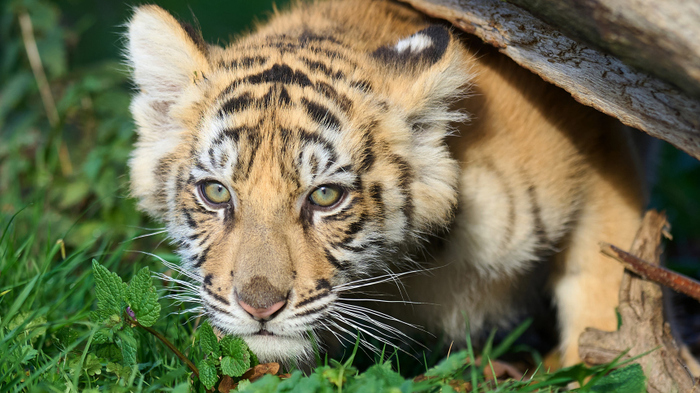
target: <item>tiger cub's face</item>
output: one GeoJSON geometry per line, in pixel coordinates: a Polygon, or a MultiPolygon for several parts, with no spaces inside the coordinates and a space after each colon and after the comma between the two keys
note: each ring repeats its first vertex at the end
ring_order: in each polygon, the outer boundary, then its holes
{"type": "MultiPolygon", "coordinates": [[[[355,335],[350,329],[361,328],[353,320],[371,315],[356,306],[342,303],[341,294],[375,274],[389,271],[401,255],[397,254],[416,244],[419,238],[450,222],[456,199],[457,166],[444,145],[449,123],[462,117],[447,108],[467,81],[461,52],[446,28],[430,26],[404,39],[388,43],[378,42],[371,52],[355,50],[351,38],[331,29],[309,30],[310,26],[282,34],[254,35],[226,48],[206,45],[198,36],[156,5],[138,8],[129,24],[127,53],[138,89],[131,107],[140,135],[130,162],[132,189],[143,210],[165,222],[182,258],[182,271],[195,282],[191,289],[212,324],[224,332],[242,336],[262,361],[295,359],[310,354],[310,337],[322,328],[355,335]]],[[[370,325],[365,329],[381,329],[381,325],[370,325]]]]}

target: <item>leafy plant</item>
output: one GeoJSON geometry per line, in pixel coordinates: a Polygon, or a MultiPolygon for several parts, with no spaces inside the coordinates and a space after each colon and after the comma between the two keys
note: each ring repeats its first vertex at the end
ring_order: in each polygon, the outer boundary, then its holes
{"type": "MultiPolygon", "coordinates": [[[[161,334],[150,328],[159,318],[161,309],[148,267],[142,268],[131,280],[128,285],[117,275],[93,260],[93,268],[98,309],[91,314],[91,319],[101,327],[95,334],[93,340],[98,353],[111,357],[108,369],[121,378],[126,377],[137,363],[137,336],[132,328],[140,328],[156,337],[179,357],[207,389],[212,389],[223,376],[239,378],[253,366],[257,364],[257,359],[242,339],[231,336],[224,336],[219,340],[211,326],[206,322],[198,328],[198,336],[201,352],[196,366],[161,334]]],[[[94,357],[82,364],[88,375],[100,374],[94,357]]]]}

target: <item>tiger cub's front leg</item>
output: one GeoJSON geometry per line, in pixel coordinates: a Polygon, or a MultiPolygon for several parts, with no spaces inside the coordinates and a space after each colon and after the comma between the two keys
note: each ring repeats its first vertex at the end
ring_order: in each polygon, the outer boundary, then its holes
{"type": "Polygon", "coordinates": [[[578,347],[578,338],[587,326],[614,332],[617,328],[616,308],[619,301],[619,290],[624,267],[604,255],[600,252],[599,242],[605,241],[626,249],[630,246],[640,222],[641,200],[628,200],[609,184],[602,181],[596,184],[592,194],[597,195],[596,201],[584,207],[579,216],[577,224],[564,244],[562,252],[556,256],[555,270],[551,278],[554,298],[557,305],[561,339],[561,361],[563,366],[569,366],[580,362],[578,347]]]}

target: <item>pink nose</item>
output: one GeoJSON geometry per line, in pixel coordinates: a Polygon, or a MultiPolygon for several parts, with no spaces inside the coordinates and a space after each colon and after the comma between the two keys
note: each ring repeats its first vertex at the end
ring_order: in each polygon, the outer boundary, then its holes
{"type": "Polygon", "coordinates": [[[271,315],[279,310],[286,304],[286,300],[280,301],[266,308],[256,308],[249,305],[241,300],[239,300],[239,305],[248,313],[256,319],[269,319],[271,315]]]}

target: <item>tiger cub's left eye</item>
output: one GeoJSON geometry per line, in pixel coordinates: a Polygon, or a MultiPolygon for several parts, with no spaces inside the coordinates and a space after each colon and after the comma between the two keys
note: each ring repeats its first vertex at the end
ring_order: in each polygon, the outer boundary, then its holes
{"type": "Polygon", "coordinates": [[[229,192],[227,188],[220,183],[212,181],[203,183],[200,187],[201,193],[205,200],[211,204],[216,205],[226,203],[230,201],[231,197],[229,192]]]}
{"type": "Polygon", "coordinates": [[[340,187],[332,185],[325,185],[319,187],[310,194],[309,199],[312,204],[322,207],[329,207],[335,204],[340,200],[343,195],[343,191],[340,187]]]}

